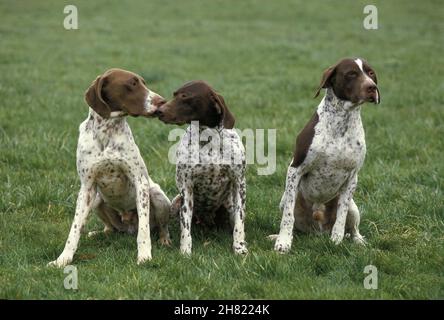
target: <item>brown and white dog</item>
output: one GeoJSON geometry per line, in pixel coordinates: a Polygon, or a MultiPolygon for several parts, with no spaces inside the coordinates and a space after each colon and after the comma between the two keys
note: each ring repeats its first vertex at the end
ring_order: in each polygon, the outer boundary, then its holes
{"type": "Polygon", "coordinates": [[[286,186],[280,205],[282,216],[279,235],[270,237],[276,239],[275,250],[284,254],[290,250],[293,237],[293,226],[302,232],[321,231],[331,232],[331,240],[337,244],[341,243],[346,231],[351,233],[353,241],[364,244],[363,236],[359,233],[360,213],[352,197],[357,185],[358,173],[363,164],[366,152],[365,136],[360,114],[361,106],[364,102],[380,103],[380,96],[375,72],[364,59],[356,59],[343,59],[325,71],[315,97],[317,96],[322,88],[326,88],[326,93],[312,118],[298,135],[293,159],[287,171],[286,186]]]}
{"type": "Polygon", "coordinates": [[[126,115],[149,117],[163,101],[162,97],[147,88],[144,79],[135,73],[119,69],[111,69],[96,78],[85,93],[85,101],[90,106],[88,118],[80,125],[77,152],[77,170],[80,178],[81,186],[79,191],[74,219],[63,251],[58,258],[48,265],[60,267],[70,264],[77,249],[81,231],[91,210],[97,208],[97,213],[105,225],[104,232],[120,231],[132,233],[137,225],[138,264],[151,259],[151,246],[150,227],[159,226],[160,242],[166,245],[170,244],[168,225],[170,202],[158,184],[154,183],[149,176],[147,169],[126,120],[126,115]],[[137,211],[137,221],[132,217],[137,211]]]}
{"type": "Polygon", "coordinates": [[[156,116],[165,123],[178,124],[190,123],[177,148],[176,183],[180,193],[173,201],[173,208],[179,208],[181,232],[180,249],[183,254],[191,254],[192,249],[191,226],[193,217],[212,225],[219,216],[229,218],[233,229],[233,248],[236,254],[247,254],[244,229],[246,192],[245,171],[246,162],[244,147],[238,134],[233,128],[235,120],[228,108],[222,96],[206,83],[202,81],[190,81],[174,92],[174,98],[163,105],[156,110],[156,116]],[[205,141],[200,139],[205,136],[205,141]],[[202,147],[201,142],[206,142],[202,147]]]}

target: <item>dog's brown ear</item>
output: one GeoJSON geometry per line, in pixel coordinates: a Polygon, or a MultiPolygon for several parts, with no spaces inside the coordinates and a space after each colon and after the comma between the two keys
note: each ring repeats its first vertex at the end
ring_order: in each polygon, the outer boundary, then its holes
{"type": "Polygon", "coordinates": [[[337,64],[335,65],[330,67],[323,72],[323,75],[319,86],[314,96],[315,99],[319,94],[321,89],[330,87],[331,85],[331,84],[330,80],[334,73],[336,69],[337,64]]]}
{"type": "Polygon", "coordinates": [[[102,95],[102,89],[106,82],[106,78],[103,76],[98,76],[92,83],[85,93],[85,100],[88,105],[103,118],[109,118],[111,110],[108,104],[103,100],[102,95]]]}
{"type": "Polygon", "coordinates": [[[229,110],[225,102],[223,97],[219,94],[213,91],[212,94],[213,98],[214,98],[217,111],[221,115],[223,126],[223,127],[227,129],[231,129],[233,128],[235,123],[235,119],[233,115],[229,110]]]}

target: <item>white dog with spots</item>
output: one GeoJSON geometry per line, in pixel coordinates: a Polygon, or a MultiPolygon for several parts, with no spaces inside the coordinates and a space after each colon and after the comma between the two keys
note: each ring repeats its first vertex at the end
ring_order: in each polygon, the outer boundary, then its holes
{"type": "Polygon", "coordinates": [[[70,263],[77,249],[81,231],[91,210],[95,209],[105,225],[104,232],[121,231],[129,231],[120,219],[125,213],[132,212],[138,215],[137,243],[138,251],[137,263],[142,263],[151,259],[151,246],[150,227],[156,225],[159,229],[161,244],[169,245],[168,218],[171,203],[159,186],[151,180],[141,155],[126,121],[126,115],[150,117],[157,106],[162,103],[163,98],[147,88],[142,77],[130,72],[118,69],[110,69],[95,80],[85,94],[85,99],[90,107],[88,118],[81,124],[77,150],[77,168],[81,183],[80,191],[78,195],[74,218],[64,250],[57,259],[48,265],[62,267],[70,263]]]}
{"type": "Polygon", "coordinates": [[[174,98],[159,107],[155,114],[162,122],[174,124],[191,123],[178,145],[177,152],[176,183],[180,193],[173,201],[173,210],[179,211],[181,231],[180,249],[183,254],[190,255],[192,250],[191,226],[193,219],[204,224],[220,226],[225,221],[230,221],[233,234],[233,251],[238,254],[244,254],[248,252],[245,239],[244,223],[245,219],[246,186],[245,175],[245,151],[239,136],[233,128],[235,120],[228,108],[222,96],[206,83],[202,81],[190,81],[174,92],[174,98]],[[211,140],[200,148],[199,135],[205,136],[211,140]]]}
{"type": "Polygon", "coordinates": [[[363,59],[344,59],[325,71],[316,95],[317,96],[321,88],[326,88],[326,94],[312,118],[298,136],[293,159],[288,169],[285,190],[281,202],[282,217],[279,235],[270,237],[276,239],[275,250],[284,254],[290,250],[293,236],[293,225],[302,232],[319,231],[331,231],[331,240],[338,245],[342,241],[346,231],[349,231],[354,242],[365,243],[359,232],[360,213],[352,197],[357,185],[358,173],[363,164],[366,152],[365,135],[360,114],[361,105],[365,102],[380,103],[380,98],[375,71],[363,59]]]}

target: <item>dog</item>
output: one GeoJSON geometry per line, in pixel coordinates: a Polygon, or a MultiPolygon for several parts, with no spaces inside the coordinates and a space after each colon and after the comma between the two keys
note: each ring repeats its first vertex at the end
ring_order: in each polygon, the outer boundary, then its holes
{"type": "Polygon", "coordinates": [[[293,158],[287,172],[285,190],[280,203],[282,214],[279,235],[272,237],[276,239],[274,249],[281,253],[287,253],[291,248],[294,226],[301,232],[310,232],[314,230],[331,232],[331,240],[336,244],[342,243],[347,228],[354,242],[365,244],[363,236],[359,233],[360,213],[353,199],[353,195],[357,185],[358,173],[363,164],[366,152],[365,136],[360,114],[361,106],[364,102],[380,103],[380,95],[375,71],[364,59],[343,59],[325,71],[315,96],[319,95],[321,89],[326,89],[326,93],[312,118],[298,135],[293,158]]]}
{"type": "MultiPolygon", "coordinates": [[[[101,201],[96,210],[98,216],[104,223],[104,227],[103,231],[92,231],[88,233],[88,237],[92,237],[97,235],[103,233],[107,235],[117,231],[123,233],[127,233],[131,235],[137,234],[138,224],[138,218],[137,209],[122,211],[120,212],[107,205],[105,202],[101,201]]],[[[150,224],[151,228],[157,225],[156,221],[154,219],[152,215],[150,218],[150,224]]],[[[150,202],[150,212],[153,212],[155,209],[150,202]]]]}
{"type": "Polygon", "coordinates": [[[120,231],[129,232],[130,227],[125,227],[122,218],[128,212],[137,212],[138,219],[137,236],[138,253],[137,262],[139,264],[152,259],[150,229],[154,224],[158,226],[161,244],[167,245],[171,243],[168,227],[170,201],[158,184],[154,183],[150,177],[126,119],[126,115],[149,117],[164,100],[161,96],[148,89],[143,78],[135,73],[120,69],[110,69],[95,79],[85,94],[85,100],[90,108],[88,118],[80,125],[77,152],[77,169],[81,183],[74,218],[64,250],[56,260],[49,263],[50,266],[63,267],[71,262],[77,249],[81,231],[91,210],[97,209],[97,213],[105,225],[104,232],[120,231]]]}
{"type": "Polygon", "coordinates": [[[236,254],[244,254],[248,252],[245,239],[244,223],[245,217],[246,184],[245,177],[246,162],[244,148],[237,132],[233,130],[235,119],[225,103],[224,98],[209,85],[203,81],[192,81],[185,84],[174,92],[173,99],[160,106],[154,114],[164,123],[181,125],[190,124],[177,147],[176,183],[180,193],[173,201],[173,207],[179,208],[181,233],[180,250],[182,254],[190,255],[192,250],[191,227],[193,216],[198,217],[197,221],[206,221],[209,225],[219,216],[224,215],[230,220],[233,230],[233,248],[236,254]],[[211,141],[200,148],[199,136],[211,136],[211,141]],[[228,161],[220,161],[223,157],[229,157],[228,161]]]}

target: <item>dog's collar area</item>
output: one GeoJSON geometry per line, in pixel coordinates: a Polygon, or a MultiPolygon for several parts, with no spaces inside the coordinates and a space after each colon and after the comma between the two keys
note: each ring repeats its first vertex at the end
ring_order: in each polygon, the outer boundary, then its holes
{"type": "Polygon", "coordinates": [[[128,115],[128,113],[124,111],[112,111],[109,116],[109,118],[118,118],[123,117],[128,115]]]}
{"type": "Polygon", "coordinates": [[[123,119],[126,115],[127,117],[128,113],[124,111],[114,111],[110,112],[109,116],[105,118],[100,115],[92,109],[90,107],[89,119],[92,120],[98,120],[100,124],[100,122],[108,120],[118,120],[123,119]]]}
{"type": "Polygon", "coordinates": [[[353,110],[360,106],[363,103],[353,103],[350,101],[341,99],[336,96],[332,88],[327,88],[326,91],[324,98],[324,104],[326,107],[333,108],[337,110],[341,110],[348,111],[353,110]]]}
{"type": "Polygon", "coordinates": [[[198,122],[193,121],[190,125],[190,129],[192,127],[197,127],[200,133],[206,129],[215,130],[219,132],[225,129],[223,126],[222,121],[219,125],[212,127],[205,125],[199,125],[198,122]]]}

